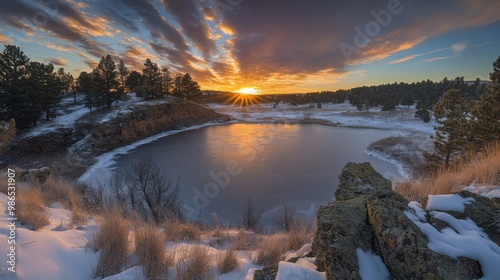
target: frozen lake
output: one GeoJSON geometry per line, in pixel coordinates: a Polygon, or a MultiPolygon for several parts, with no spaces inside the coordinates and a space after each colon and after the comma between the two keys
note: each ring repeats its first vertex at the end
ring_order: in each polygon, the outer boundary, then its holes
{"type": "Polygon", "coordinates": [[[120,172],[142,158],[150,157],[173,179],[179,178],[181,186],[180,197],[194,219],[200,216],[207,221],[213,211],[232,224],[238,224],[245,204],[248,198],[254,199],[257,206],[264,208],[263,223],[271,223],[272,217],[280,214],[281,206],[284,202],[295,207],[300,215],[313,217],[320,205],[332,200],[340,171],[347,162],[370,162],[374,168],[388,179],[399,178],[398,170],[395,165],[367,155],[364,151],[370,143],[383,138],[396,135],[395,132],[371,129],[358,129],[331,127],[314,125],[243,124],[229,124],[190,130],[167,136],[137,147],[124,154],[116,155],[113,159],[114,163],[104,170],[98,169],[97,174],[88,174],[92,178],[103,177],[99,174],[120,172]]]}

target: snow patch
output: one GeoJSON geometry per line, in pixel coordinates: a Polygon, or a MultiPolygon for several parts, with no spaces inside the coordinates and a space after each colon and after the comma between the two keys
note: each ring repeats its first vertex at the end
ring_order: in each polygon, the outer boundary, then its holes
{"type": "Polygon", "coordinates": [[[387,268],[380,257],[380,256],[374,254],[370,252],[365,252],[362,248],[357,248],[356,253],[358,257],[359,268],[359,272],[361,279],[366,280],[381,280],[390,279],[390,274],[387,268]]]}
{"type": "Polygon", "coordinates": [[[293,263],[281,261],[278,265],[278,272],[275,280],[299,280],[303,279],[314,280],[326,280],[326,272],[320,272],[316,271],[316,266],[310,263],[305,265],[302,262],[298,263],[293,263]],[[315,268],[311,269],[311,264],[315,268]]]}
{"type": "Polygon", "coordinates": [[[405,215],[417,225],[423,233],[427,235],[428,239],[428,248],[433,251],[456,259],[461,256],[473,259],[479,262],[484,276],[480,279],[487,280],[492,279],[497,279],[500,274],[500,247],[490,240],[483,230],[476,225],[471,219],[457,219],[447,213],[436,211],[429,213],[435,218],[443,221],[451,226],[439,231],[430,224],[421,219],[409,211],[404,211],[405,215]]]}
{"type": "Polygon", "coordinates": [[[475,183],[470,184],[472,185],[462,187],[462,190],[468,191],[474,193],[490,198],[490,199],[495,197],[500,198],[500,186],[480,185],[479,185],[475,183]]]}
{"type": "Polygon", "coordinates": [[[449,195],[429,195],[427,205],[426,210],[430,211],[434,210],[447,211],[454,211],[463,213],[465,209],[465,205],[471,203],[475,199],[470,197],[464,198],[457,194],[453,194],[449,195]]]}

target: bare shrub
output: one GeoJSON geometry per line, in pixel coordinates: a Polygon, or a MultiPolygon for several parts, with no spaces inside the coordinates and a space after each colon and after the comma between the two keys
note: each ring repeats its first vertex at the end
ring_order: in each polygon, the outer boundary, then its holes
{"type": "Polygon", "coordinates": [[[230,249],[219,253],[217,256],[217,267],[220,274],[223,274],[228,273],[232,271],[238,266],[236,254],[234,250],[230,249]]]}
{"type": "Polygon", "coordinates": [[[208,248],[200,245],[196,245],[190,248],[187,248],[180,252],[180,256],[176,264],[177,275],[176,278],[178,280],[191,280],[195,279],[200,280],[209,280],[214,278],[211,271],[211,263],[209,255],[208,248]]]}
{"type": "Polygon", "coordinates": [[[243,210],[242,224],[245,229],[250,230],[257,231],[259,228],[260,219],[263,213],[263,208],[257,209],[254,200],[249,198],[243,210]]]}
{"type": "Polygon", "coordinates": [[[165,255],[165,247],[163,235],[158,231],[154,225],[150,224],[140,228],[136,228],[135,233],[135,251],[144,272],[148,279],[163,279],[167,271],[167,261],[165,255]]]}
{"type": "Polygon", "coordinates": [[[16,216],[18,220],[21,224],[25,225],[32,230],[36,231],[44,227],[50,223],[50,218],[48,214],[47,210],[45,206],[45,202],[39,189],[35,188],[30,188],[22,191],[18,191],[18,194],[16,204],[16,216]]]}
{"type": "Polygon", "coordinates": [[[279,261],[283,260],[283,254],[287,252],[287,248],[288,244],[286,244],[286,235],[282,234],[275,234],[277,235],[268,236],[259,244],[259,248],[257,249],[253,258],[253,262],[258,265],[268,266],[277,264],[279,261]]]}
{"type": "Polygon", "coordinates": [[[101,225],[100,229],[94,237],[91,246],[95,251],[100,250],[97,266],[95,272],[95,276],[104,278],[105,277],[119,273],[127,260],[128,254],[128,248],[129,224],[120,214],[116,212],[108,213],[101,225]]]}
{"type": "Polygon", "coordinates": [[[179,192],[179,183],[174,184],[172,180],[167,176],[165,172],[161,172],[159,168],[150,158],[146,158],[132,164],[130,168],[126,170],[126,194],[127,204],[132,210],[137,212],[145,219],[151,219],[157,223],[163,222],[169,218],[174,218],[180,220],[184,220],[184,211],[178,196],[179,192]]]}
{"type": "Polygon", "coordinates": [[[288,232],[293,228],[296,223],[296,209],[293,207],[287,204],[283,203],[282,206],[282,210],[281,214],[277,217],[273,217],[274,222],[283,230],[287,232],[288,232]]]}
{"type": "Polygon", "coordinates": [[[94,187],[83,184],[78,186],[79,191],[81,194],[83,199],[83,203],[84,207],[87,211],[97,213],[101,212],[105,209],[106,205],[106,200],[107,198],[105,190],[107,185],[99,183],[94,187]]]}
{"type": "Polygon", "coordinates": [[[173,220],[169,220],[165,221],[164,226],[164,233],[166,240],[171,241],[193,241],[198,240],[201,234],[201,231],[198,225],[194,223],[185,222],[185,223],[175,219],[173,220]]]}

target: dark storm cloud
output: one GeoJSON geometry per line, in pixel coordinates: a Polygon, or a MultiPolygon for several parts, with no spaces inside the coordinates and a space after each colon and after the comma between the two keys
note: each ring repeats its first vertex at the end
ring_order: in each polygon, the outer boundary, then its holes
{"type": "Polygon", "coordinates": [[[180,25],[183,33],[205,56],[207,59],[215,50],[216,46],[214,41],[210,37],[210,30],[202,13],[199,0],[185,0],[181,1],[177,0],[162,0],[163,5],[168,12],[173,15],[180,25]]]}
{"type": "Polygon", "coordinates": [[[139,16],[138,20],[148,28],[153,38],[151,39],[164,40],[172,44],[177,51],[184,52],[188,51],[188,46],[180,32],[164,19],[155,6],[154,6],[147,0],[122,0],[113,2],[116,4],[122,3],[132,10],[139,16]],[[156,38],[160,36],[164,38],[156,38]]]}
{"type": "MultiPolygon", "coordinates": [[[[76,43],[84,49],[90,54],[96,56],[101,56],[104,52],[99,44],[94,41],[88,39],[86,34],[80,32],[68,23],[60,19],[62,18],[56,15],[52,15],[39,8],[34,6],[30,3],[26,3],[22,1],[10,1],[8,5],[4,5],[0,11],[0,21],[14,28],[24,30],[28,33],[33,32],[35,33],[39,30],[44,31],[60,39],[76,43]],[[29,23],[34,27],[32,28],[27,25],[29,23]]],[[[73,13],[73,9],[66,9],[63,3],[60,7],[60,11],[62,10],[69,14],[73,13]]]]}
{"type": "Polygon", "coordinates": [[[117,10],[114,8],[106,8],[105,15],[110,18],[114,20],[117,23],[123,26],[130,31],[135,32],[139,32],[139,28],[137,27],[136,23],[129,19],[130,18],[130,14],[126,13],[122,14],[117,10]]]}
{"type": "Polygon", "coordinates": [[[395,52],[410,48],[429,37],[459,28],[483,25],[500,19],[500,15],[493,13],[499,9],[499,1],[487,0],[474,1],[470,0],[455,1],[451,0],[439,1],[400,1],[396,0],[378,1],[346,1],[324,0],[307,1],[299,0],[278,1],[256,0],[249,1],[243,0],[240,5],[224,13],[224,23],[234,33],[233,52],[243,74],[254,76],[267,75],[274,72],[287,74],[312,73],[326,69],[337,71],[344,71],[346,64],[381,59],[395,52]],[[373,37],[367,36],[367,25],[371,22],[378,24],[378,29],[371,24],[373,37]],[[390,8],[398,13],[390,13],[390,20],[385,16],[390,8]],[[355,41],[364,43],[356,46],[355,41]],[[358,35],[360,29],[364,35],[358,35]]]}

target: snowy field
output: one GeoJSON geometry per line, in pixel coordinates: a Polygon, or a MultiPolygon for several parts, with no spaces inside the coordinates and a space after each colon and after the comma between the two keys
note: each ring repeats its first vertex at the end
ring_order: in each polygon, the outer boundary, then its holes
{"type": "Polygon", "coordinates": [[[435,121],[427,123],[413,116],[416,110],[414,106],[406,107],[398,107],[396,111],[384,112],[377,108],[373,108],[368,111],[359,111],[353,106],[347,102],[342,104],[332,104],[328,103],[322,104],[322,108],[309,108],[309,105],[292,106],[280,103],[275,109],[272,104],[255,104],[248,107],[244,107],[237,105],[231,105],[209,104],[208,106],[217,112],[229,115],[238,120],[249,122],[287,122],[310,121],[319,120],[328,122],[333,125],[358,128],[370,128],[385,129],[404,132],[415,132],[424,133],[430,135],[434,133],[435,121]]]}

